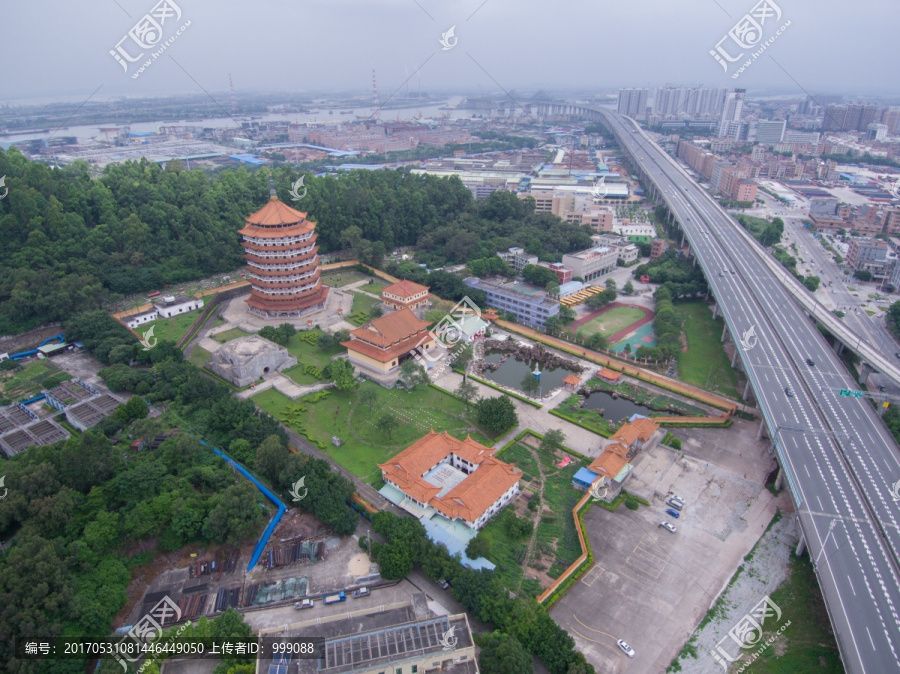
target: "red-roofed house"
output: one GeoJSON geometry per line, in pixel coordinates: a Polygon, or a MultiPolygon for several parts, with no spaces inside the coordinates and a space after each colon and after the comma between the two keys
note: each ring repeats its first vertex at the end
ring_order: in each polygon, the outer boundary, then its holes
{"type": "Polygon", "coordinates": [[[402,492],[406,498],[400,505],[420,518],[427,517],[435,511],[449,520],[459,520],[472,529],[478,530],[505,505],[518,495],[521,470],[494,458],[492,449],[484,446],[467,436],[465,440],[459,440],[447,434],[432,431],[380,466],[384,481],[402,492]]]}
{"type": "Polygon", "coordinates": [[[425,286],[415,283],[409,280],[403,280],[387,287],[382,290],[382,301],[389,310],[399,309],[404,307],[412,309],[429,305],[430,301],[429,288],[425,286]]]}
{"type": "Polygon", "coordinates": [[[427,351],[435,347],[435,341],[428,331],[428,322],[419,319],[410,309],[403,307],[396,311],[376,319],[356,329],[350,331],[351,340],[341,344],[348,349],[348,358],[356,367],[372,371],[380,376],[398,370],[400,363],[410,357],[410,352],[417,348],[427,351]]]}

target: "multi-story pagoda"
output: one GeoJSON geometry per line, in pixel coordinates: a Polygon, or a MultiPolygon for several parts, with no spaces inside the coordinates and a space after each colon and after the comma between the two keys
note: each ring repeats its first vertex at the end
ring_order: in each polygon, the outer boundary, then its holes
{"type": "Polygon", "coordinates": [[[269,202],[261,209],[247,217],[245,227],[238,232],[242,235],[251,286],[250,298],[246,300],[251,312],[266,318],[273,318],[297,316],[323,307],[329,290],[321,283],[316,243],[315,223],[306,219],[307,214],[291,208],[277,198],[273,190],[269,202]]]}

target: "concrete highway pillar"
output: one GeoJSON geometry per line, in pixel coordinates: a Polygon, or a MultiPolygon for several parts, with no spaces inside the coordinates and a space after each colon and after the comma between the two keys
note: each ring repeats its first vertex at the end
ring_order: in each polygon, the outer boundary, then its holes
{"type": "Polygon", "coordinates": [[[726,338],[727,332],[727,323],[723,328],[723,332],[722,334],[721,341],[724,342],[726,338]]]}
{"type": "MultiPolygon", "coordinates": [[[[775,490],[778,491],[782,488],[783,484],[784,476],[784,472],[783,468],[779,467],[779,471],[775,483],[775,490]]],[[[797,553],[800,554],[802,553],[797,553]]]]}
{"type": "Polygon", "coordinates": [[[743,401],[747,401],[751,388],[750,382],[751,381],[747,380],[743,394],[743,401]]]}
{"type": "Polygon", "coordinates": [[[684,247],[685,239],[685,235],[684,231],[682,231],[680,248],[681,247],[682,249],[684,247]]]}
{"type": "Polygon", "coordinates": [[[836,355],[840,356],[845,348],[843,343],[838,340],[835,340],[835,343],[833,349],[836,355]]]}
{"type": "Polygon", "coordinates": [[[696,267],[697,263],[697,259],[695,255],[693,257],[693,267],[696,267]]]}
{"type": "Polygon", "coordinates": [[[761,440],[763,436],[766,426],[765,427],[765,422],[766,421],[762,420],[760,422],[760,426],[759,426],[756,438],[757,440],[761,440]]]}
{"type": "Polygon", "coordinates": [[[731,366],[733,368],[735,368],[736,363],[738,362],[738,358],[739,352],[737,348],[735,348],[734,354],[732,359],[731,366]]]}
{"type": "Polygon", "coordinates": [[[860,374],[859,383],[864,386],[865,386],[868,376],[875,370],[866,362],[862,360],[860,367],[860,374]]]}
{"type": "Polygon", "coordinates": [[[713,307],[713,320],[715,320],[718,316],[718,305],[716,302],[713,307]]]}
{"type": "Polygon", "coordinates": [[[806,550],[806,546],[805,539],[801,532],[801,536],[796,549],[795,553],[798,557],[802,555],[806,550]]]}

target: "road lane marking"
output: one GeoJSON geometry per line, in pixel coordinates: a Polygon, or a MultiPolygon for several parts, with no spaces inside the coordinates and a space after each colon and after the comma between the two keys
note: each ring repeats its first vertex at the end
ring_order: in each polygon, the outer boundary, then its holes
{"type": "Polygon", "coordinates": [[[852,583],[852,581],[849,575],[846,577],[848,578],[848,582],[854,595],[855,597],[856,595],[855,589],[852,583]]]}
{"type": "Polygon", "coordinates": [[[867,625],[866,629],[868,636],[869,636],[871,645],[873,650],[877,650],[875,646],[874,641],[867,625]]]}

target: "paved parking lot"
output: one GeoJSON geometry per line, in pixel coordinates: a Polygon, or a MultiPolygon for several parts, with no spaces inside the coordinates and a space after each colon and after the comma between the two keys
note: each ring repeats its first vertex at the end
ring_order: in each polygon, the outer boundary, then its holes
{"type": "Polygon", "coordinates": [[[551,615],[575,640],[578,647],[599,672],[664,672],[773,517],[782,500],[763,488],[762,481],[744,480],[744,475],[762,477],[768,472],[771,461],[761,445],[742,455],[742,464],[729,455],[726,468],[661,446],[638,456],[627,489],[650,500],[651,504],[633,512],[622,506],[614,513],[598,507],[591,508],[583,518],[596,563],[551,610],[551,615]],[[671,489],[687,501],[678,520],[666,515],[664,499],[671,489]],[[637,653],[631,660],[616,647],[617,639],[625,639],[637,653]],[[660,521],[668,520],[678,528],[675,535],[660,527],[660,521]]]}

